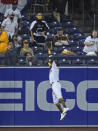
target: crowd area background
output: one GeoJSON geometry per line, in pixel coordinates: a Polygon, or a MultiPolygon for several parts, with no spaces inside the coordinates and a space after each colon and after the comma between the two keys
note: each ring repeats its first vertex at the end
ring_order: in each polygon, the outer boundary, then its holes
{"type": "MultiPolygon", "coordinates": [[[[85,35],[74,22],[71,17],[71,11],[73,7],[72,7],[74,4],[74,14],[82,14],[83,1],[79,0],[79,2],[76,1],[78,0],[71,1],[73,0],[32,0],[0,0],[0,24],[1,22],[0,31],[0,45],[0,49],[4,51],[0,51],[0,66],[47,66],[48,61],[50,56],[52,55],[58,62],[60,66],[63,66],[82,65],[82,66],[91,64],[92,65],[96,66],[98,63],[97,57],[98,51],[98,45],[97,47],[98,41],[98,35],[97,30],[92,27],[93,32],[89,32],[90,34],[91,35],[87,36],[87,39],[85,35]],[[11,17],[14,17],[15,21],[14,20],[13,24],[9,24],[11,21],[11,17]],[[16,14],[13,13],[16,9],[18,10],[16,14]],[[14,2],[16,2],[16,8],[14,4],[14,6],[13,5],[14,2]],[[1,46],[2,40],[3,42],[4,46],[1,46]],[[15,10],[13,11],[13,7],[15,7],[15,10]],[[85,48],[87,48],[87,51],[85,51],[85,48]],[[6,35],[6,39],[5,41],[5,37],[6,35]]],[[[85,8],[88,8],[89,13],[90,11],[95,12],[96,0],[89,0],[91,1],[86,0],[85,3],[85,8]]]]}

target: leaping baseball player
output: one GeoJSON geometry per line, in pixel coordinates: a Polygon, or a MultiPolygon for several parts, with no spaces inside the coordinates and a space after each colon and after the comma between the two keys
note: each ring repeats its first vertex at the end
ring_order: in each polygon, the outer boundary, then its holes
{"type": "Polygon", "coordinates": [[[49,68],[50,66],[49,80],[52,87],[52,91],[53,101],[54,103],[57,107],[61,113],[61,117],[60,120],[63,120],[66,115],[66,112],[70,109],[66,107],[64,100],[62,96],[61,89],[61,85],[59,81],[59,68],[57,66],[56,62],[50,58],[50,60],[48,62],[49,68]],[[61,107],[61,105],[62,104],[63,107],[61,107]],[[59,103],[61,102],[61,104],[59,103]]]}

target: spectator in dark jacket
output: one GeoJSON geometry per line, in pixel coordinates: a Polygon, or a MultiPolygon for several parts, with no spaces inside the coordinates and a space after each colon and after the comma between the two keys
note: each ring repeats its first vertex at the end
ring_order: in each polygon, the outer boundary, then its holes
{"type": "Polygon", "coordinates": [[[36,20],[31,23],[30,29],[31,39],[32,43],[36,42],[38,46],[39,45],[45,46],[46,38],[47,38],[47,34],[49,30],[49,28],[47,23],[44,19],[43,21],[43,14],[42,13],[38,13],[36,16],[36,20]]]}
{"type": "Polygon", "coordinates": [[[25,54],[26,58],[26,66],[33,66],[37,65],[37,60],[36,56],[32,56],[32,53],[28,52],[25,54]]]}
{"type": "Polygon", "coordinates": [[[5,53],[5,65],[8,66],[16,66],[17,62],[17,54],[15,49],[14,48],[14,44],[11,42],[8,43],[8,48],[6,52],[5,53]]]}

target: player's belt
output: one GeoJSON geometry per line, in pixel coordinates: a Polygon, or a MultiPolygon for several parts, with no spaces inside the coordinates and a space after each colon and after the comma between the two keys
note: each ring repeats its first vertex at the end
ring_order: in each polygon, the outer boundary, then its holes
{"type": "Polygon", "coordinates": [[[51,84],[52,86],[55,82],[59,82],[60,81],[56,81],[54,82],[52,82],[51,84]]]}

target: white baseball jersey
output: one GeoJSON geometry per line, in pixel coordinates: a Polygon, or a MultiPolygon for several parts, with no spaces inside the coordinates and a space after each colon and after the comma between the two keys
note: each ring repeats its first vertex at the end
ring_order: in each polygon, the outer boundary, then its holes
{"type": "Polygon", "coordinates": [[[54,104],[57,104],[58,103],[60,98],[62,98],[61,87],[61,85],[59,81],[59,69],[54,61],[53,60],[52,66],[50,70],[50,71],[49,77],[50,83],[52,86],[52,90],[53,90],[52,94],[53,96],[53,100],[54,104]]]}
{"type": "Polygon", "coordinates": [[[50,82],[51,85],[53,82],[59,81],[59,69],[54,61],[53,60],[52,66],[50,70],[49,78],[50,82]]]}
{"type": "Polygon", "coordinates": [[[89,52],[93,52],[97,51],[98,38],[93,38],[90,36],[88,36],[85,41],[86,42],[95,42],[95,44],[88,46],[85,45],[84,49],[82,50],[87,53],[89,52]]]}

